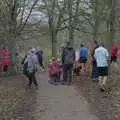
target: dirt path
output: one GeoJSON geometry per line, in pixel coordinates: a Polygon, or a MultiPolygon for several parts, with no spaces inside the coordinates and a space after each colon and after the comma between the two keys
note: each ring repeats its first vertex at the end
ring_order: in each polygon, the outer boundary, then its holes
{"type": "Polygon", "coordinates": [[[90,112],[89,106],[86,100],[75,90],[73,86],[61,86],[63,85],[55,86],[51,85],[47,82],[47,78],[46,74],[42,74],[44,75],[39,75],[40,83],[40,88],[37,92],[36,105],[35,109],[33,112],[33,116],[35,120],[99,120],[97,117],[90,112]]]}

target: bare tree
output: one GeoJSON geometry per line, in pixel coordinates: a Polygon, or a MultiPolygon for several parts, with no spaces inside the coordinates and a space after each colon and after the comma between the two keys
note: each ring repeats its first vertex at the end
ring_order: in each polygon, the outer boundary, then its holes
{"type": "Polygon", "coordinates": [[[11,54],[12,63],[15,65],[16,63],[15,64],[16,59],[15,55],[16,51],[16,45],[17,39],[16,39],[20,34],[22,30],[23,32],[23,30],[27,23],[32,12],[32,11],[36,5],[38,1],[39,0],[35,0],[30,6],[27,4],[28,0],[0,0],[0,5],[1,5],[0,9],[1,7],[0,15],[2,19],[0,19],[0,25],[2,25],[1,28],[1,34],[2,38],[1,43],[4,43],[4,45],[7,45],[10,50],[11,54]],[[28,12],[27,16],[26,13],[26,9],[28,12]],[[19,17],[19,21],[18,19],[19,17]]]}

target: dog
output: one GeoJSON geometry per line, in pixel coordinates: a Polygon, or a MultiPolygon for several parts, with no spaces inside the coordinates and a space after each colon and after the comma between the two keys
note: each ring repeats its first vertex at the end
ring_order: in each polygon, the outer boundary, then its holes
{"type": "Polygon", "coordinates": [[[73,72],[73,80],[78,80],[79,78],[82,67],[81,65],[78,65],[74,67],[73,72]]]}

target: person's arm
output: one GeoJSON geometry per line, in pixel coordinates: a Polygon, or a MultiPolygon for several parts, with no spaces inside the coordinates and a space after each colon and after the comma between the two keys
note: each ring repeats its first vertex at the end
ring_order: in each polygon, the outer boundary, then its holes
{"type": "Polygon", "coordinates": [[[81,49],[80,47],[79,54],[79,58],[80,60],[81,53],[81,49]]]}
{"type": "Polygon", "coordinates": [[[97,55],[96,57],[96,50],[94,50],[94,55],[93,56],[96,60],[97,55]]]}
{"type": "Polygon", "coordinates": [[[108,62],[109,60],[109,53],[107,49],[106,50],[106,55],[108,62]]]}

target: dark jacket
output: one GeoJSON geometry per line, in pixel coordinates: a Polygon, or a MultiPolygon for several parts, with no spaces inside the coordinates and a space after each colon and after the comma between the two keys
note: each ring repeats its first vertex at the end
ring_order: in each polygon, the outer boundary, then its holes
{"type": "Polygon", "coordinates": [[[91,54],[92,58],[93,65],[94,64],[96,64],[96,59],[94,57],[95,51],[99,46],[98,44],[93,50],[91,54]]]}
{"type": "Polygon", "coordinates": [[[65,47],[62,52],[62,64],[67,64],[68,63],[69,65],[68,60],[67,58],[66,60],[67,57],[71,59],[72,62],[70,63],[73,64],[75,60],[75,52],[73,48],[69,46],[70,47],[65,47]],[[69,57],[68,55],[69,53],[69,57]]]}

